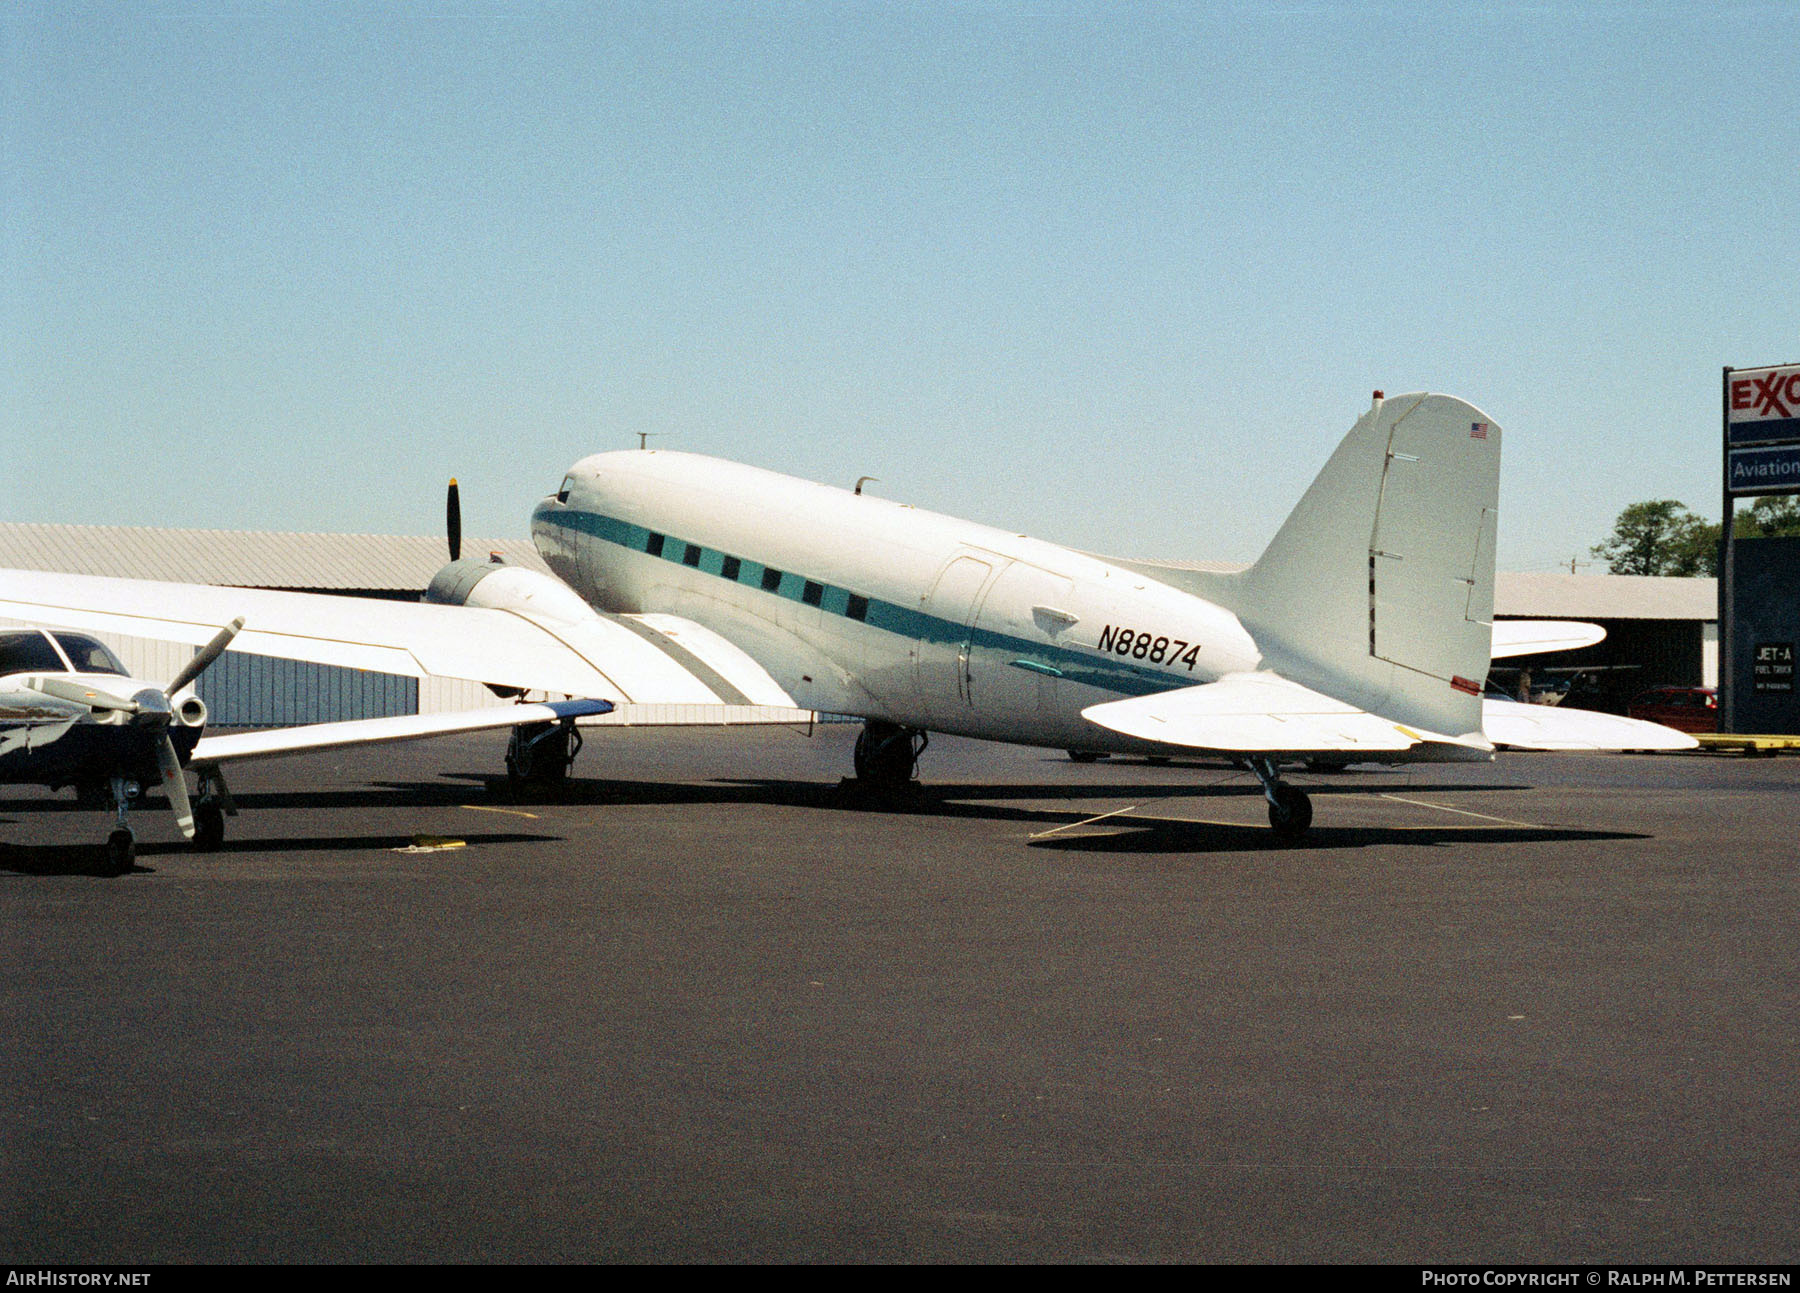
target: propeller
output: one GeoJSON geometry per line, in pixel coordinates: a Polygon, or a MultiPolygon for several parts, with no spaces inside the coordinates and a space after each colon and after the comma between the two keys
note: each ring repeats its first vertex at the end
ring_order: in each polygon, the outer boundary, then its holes
{"type": "Polygon", "coordinates": [[[191,683],[221,655],[233,639],[243,629],[245,621],[243,617],[238,617],[222,629],[183,667],[165,689],[165,694],[172,696],[191,683]]]}
{"type": "Polygon", "coordinates": [[[460,559],[462,528],[459,490],[457,480],[453,477],[448,484],[446,500],[446,530],[448,541],[450,561],[454,563],[460,559]]]}
{"type": "MultiPolygon", "coordinates": [[[[192,840],[196,832],[192,808],[184,772],[172,741],[166,732],[157,746],[157,760],[164,787],[179,828],[186,839],[192,840]]],[[[222,655],[230,643],[243,628],[246,620],[240,616],[223,628],[181,669],[164,690],[165,697],[174,695],[190,684],[222,655]]]]}
{"type": "Polygon", "coordinates": [[[166,732],[156,746],[157,761],[164,789],[179,828],[186,839],[193,840],[196,830],[191,803],[187,788],[185,774],[171,740],[166,732]]]}
{"type": "Polygon", "coordinates": [[[88,706],[91,710],[117,711],[133,715],[137,724],[164,727],[155,743],[155,754],[161,779],[179,828],[186,839],[193,839],[196,832],[192,806],[179,756],[166,729],[172,715],[168,698],[189,685],[221,656],[246,623],[241,616],[220,630],[177,674],[164,689],[147,688],[134,699],[126,699],[95,687],[58,678],[29,678],[23,685],[50,696],[88,706]]]}
{"type": "Polygon", "coordinates": [[[38,677],[24,680],[24,687],[58,699],[84,705],[93,710],[107,710],[135,714],[143,708],[137,701],[123,698],[94,687],[58,678],[38,677]]]}

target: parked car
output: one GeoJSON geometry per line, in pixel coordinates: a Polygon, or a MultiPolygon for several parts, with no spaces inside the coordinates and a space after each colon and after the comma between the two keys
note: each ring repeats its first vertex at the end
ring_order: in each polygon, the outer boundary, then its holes
{"type": "Polygon", "coordinates": [[[1660,724],[1688,733],[1710,733],[1718,730],[1717,694],[1714,688],[1686,687],[1657,687],[1636,695],[1628,705],[1627,716],[1660,724]]]}

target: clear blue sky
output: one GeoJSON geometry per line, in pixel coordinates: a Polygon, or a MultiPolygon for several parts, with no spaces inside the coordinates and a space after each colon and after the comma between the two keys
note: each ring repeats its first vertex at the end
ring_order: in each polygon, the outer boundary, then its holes
{"type": "Polygon", "coordinates": [[[471,535],[521,536],[529,508],[579,455],[651,441],[845,484],[872,473],[879,493],[1109,553],[1244,560],[1259,550],[1374,389],[1450,391],[1483,407],[1507,432],[1500,565],[1529,570],[1585,554],[1627,502],[1670,496],[1717,515],[1720,367],[1800,359],[1800,94],[1793,4],[910,3],[502,4],[14,3],[0,11],[0,515],[11,520],[373,532],[435,532],[445,477],[460,476],[471,535]]]}

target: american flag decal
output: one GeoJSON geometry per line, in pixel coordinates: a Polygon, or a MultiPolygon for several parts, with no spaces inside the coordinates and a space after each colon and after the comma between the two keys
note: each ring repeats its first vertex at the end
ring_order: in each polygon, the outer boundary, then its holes
{"type": "Polygon", "coordinates": [[[1470,434],[1472,439],[1486,440],[1488,429],[1489,424],[1485,422],[1472,422],[1470,434]]]}

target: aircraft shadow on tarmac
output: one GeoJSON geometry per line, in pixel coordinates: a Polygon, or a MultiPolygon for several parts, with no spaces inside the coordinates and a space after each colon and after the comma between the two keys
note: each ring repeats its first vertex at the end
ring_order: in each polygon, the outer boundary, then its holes
{"type": "MultiPolygon", "coordinates": [[[[1282,849],[1341,849],[1391,845],[1428,846],[1503,843],[1579,842],[1649,838],[1641,833],[1522,823],[1463,824],[1434,822],[1388,826],[1315,824],[1299,842],[1280,839],[1266,825],[1119,817],[1089,831],[1082,825],[1096,801],[1212,800],[1218,802],[1251,801],[1260,816],[1261,791],[1239,780],[1198,786],[1182,783],[1136,784],[1042,784],[921,782],[898,794],[871,794],[848,782],[734,779],[672,782],[582,779],[536,795],[514,793],[510,802],[596,807],[755,804],[769,806],[1010,822],[1055,833],[1030,840],[1032,847],[1073,851],[1136,853],[1203,853],[1282,849]],[[1081,802],[1079,810],[1045,806],[1081,802]]],[[[1471,785],[1386,779],[1369,784],[1307,783],[1311,796],[1353,799],[1403,790],[1407,793],[1514,793],[1534,790],[1529,784],[1471,785]]],[[[510,793],[504,782],[481,774],[445,774],[486,783],[498,799],[510,793]]]]}
{"type": "Polygon", "coordinates": [[[1402,846],[1460,848],[1478,844],[1579,843],[1650,838],[1642,833],[1550,826],[1328,826],[1315,824],[1299,840],[1283,840],[1263,825],[1135,819],[1123,816],[1095,824],[1096,834],[1067,833],[1030,841],[1031,847],[1058,851],[1115,854],[1184,854],[1246,852],[1270,849],[1292,852],[1402,846]]]}
{"type": "MultiPolygon", "coordinates": [[[[1097,781],[1037,783],[921,782],[894,794],[872,794],[849,782],[749,779],[648,781],[580,777],[550,788],[522,790],[487,772],[443,773],[433,781],[379,782],[357,789],[256,791],[235,796],[249,823],[262,811],[459,806],[476,793],[492,804],[573,807],[755,805],[1010,822],[1054,833],[1030,840],[1032,847],[1077,852],[1160,853],[1234,852],[1267,849],[1343,849],[1395,844],[1417,846],[1586,841],[1647,838],[1644,834],[1529,824],[1349,826],[1316,823],[1300,841],[1281,840],[1263,825],[1120,816],[1090,828],[1083,824],[1095,802],[1177,800],[1260,801],[1260,793],[1246,778],[1202,784],[1097,781]],[[1065,802],[1083,807],[1064,809],[1046,806],[1065,802]]],[[[0,872],[41,875],[92,873],[105,860],[103,847],[84,841],[63,845],[19,846],[0,843],[0,872]]],[[[219,853],[359,851],[404,847],[411,836],[399,833],[307,838],[228,837],[219,853]]],[[[1355,799],[1403,789],[1408,795],[1437,792],[1513,793],[1535,789],[1527,784],[1439,783],[1385,778],[1364,782],[1305,782],[1309,795],[1355,799]]],[[[6,812],[94,812],[67,799],[34,799],[8,804],[6,812]]],[[[459,834],[471,844],[550,841],[560,837],[538,834],[459,834]]],[[[183,852],[185,845],[148,841],[140,844],[140,856],[183,852]]]]}
{"type": "MultiPolygon", "coordinates": [[[[517,789],[502,778],[486,772],[447,772],[432,780],[374,782],[362,787],[325,790],[292,789],[239,792],[233,797],[248,822],[257,812],[462,805],[477,793],[493,805],[642,806],[746,803],[773,806],[1052,820],[1060,815],[1004,808],[994,801],[1054,802],[1259,797],[1249,775],[1215,783],[1045,782],[1041,783],[919,782],[897,795],[861,794],[847,781],[733,778],[655,781],[576,777],[557,787],[517,789]]],[[[1476,786],[1388,780],[1367,784],[1302,783],[1311,796],[1362,796],[1403,789],[1407,793],[1468,792],[1476,786]]],[[[62,796],[9,801],[0,810],[7,814],[74,814],[98,820],[111,809],[99,810],[62,796]]],[[[1477,787],[1483,795],[1534,790],[1530,784],[1485,784],[1477,787]]],[[[139,809],[161,810],[161,797],[151,796],[139,809]]],[[[234,848],[228,835],[225,850],[234,848]]]]}
{"type": "MultiPolygon", "coordinates": [[[[1032,847],[1082,852],[1157,853],[1206,853],[1282,849],[1347,849],[1387,845],[1432,846],[1500,843],[1585,842],[1649,838],[1643,833],[1524,823],[1460,824],[1435,822],[1389,826],[1314,825],[1298,842],[1278,838],[1266,825],[1119,816],[1083,834],[1062,834],[1058,828],[1081,829],[1095,800],[1176,800],[1251,801],[1260,809],[1261,791],[1238,780],[1199,786],[1188,784],[1095,784],[919,783],[899,794],[870,794],[847,781],[837,784],[780,780],[719,779],[703,782],[653,782],[593,779],[573,781],[539,801],[589,806],[747,804],[1013,822],[1057,833],[1030,840],[1032,847]],[[1063,802],[1082,802],[1079,811],[1043,806],[1063,802]]],[[[1393,781],[1359,784],[1307,783],[1311,796],[1357,799],[1403,790],[1409,795],[1438,792],[1516,793],[1535,789],[1529,784],[1471,785],[1455,782],[1393,781]]]]}
{"type": "MultiPolygon", "coordinates": [[[[301,838],[227,838],[220,848],[208,854],[195,854],[185,842],[140,840],[137,847],[138,862],[128,874],[155,874],[156,867],[145,864],[161,855],[190,856],[202,861],[228,864],[233,854],[282,854],[348,852],[380,852],[407,848],[415,843],[415,837],[404,832],[367,835],[337,835],[301,838]]],[[[40,845],[20,845],[0,842],[0,874],[40,876],[110,875],[106,847],[91,841],[40,845]]],[[[469,849],[505,844],[558,842],[560,837],[542,834],[497,832],[479,833],[459,831],[453,836],[469,849]]]]}

